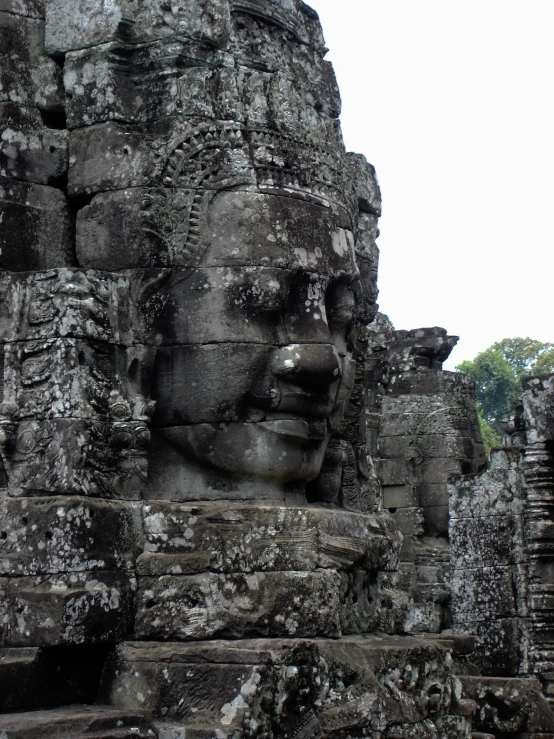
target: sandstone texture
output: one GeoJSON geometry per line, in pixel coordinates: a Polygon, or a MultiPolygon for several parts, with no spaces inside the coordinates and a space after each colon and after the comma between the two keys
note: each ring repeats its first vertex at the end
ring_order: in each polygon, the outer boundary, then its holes
{"type": "Polygon", "coordinates": [[[511,445],[495,453],[487,470],[470,379],[441,369],[457,339],[439,327],[397,331],[377,307],[381,193],[375,171],[362,155],[345,152],[340,126],[341,99],[316,12],[301,0],[0,0],[0,739],[358,739],[554,739],[552,546],[552,378],[530,378],[520,408],[507,422],[511,445]]]}

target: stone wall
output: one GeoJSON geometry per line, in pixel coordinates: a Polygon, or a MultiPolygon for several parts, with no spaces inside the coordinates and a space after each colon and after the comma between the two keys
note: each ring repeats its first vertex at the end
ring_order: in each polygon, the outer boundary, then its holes
{"type": "Polygon", "coordinates": [[[523,384],[522,404],[506,425],[508,445],[492,452],[490,469],[480,475],[460,478],[450,486],[451,517],[450,528],[453,568],[453,618],[456,631],[470,631],[478,637],[474,659],[487,674],[522,675],[535,674],[542,680],[548,696],[552,695],[551,680],[554,663],[552,620],[552,499],[554,487],[552,448],[553,376],[526,378],[523,384]]]}

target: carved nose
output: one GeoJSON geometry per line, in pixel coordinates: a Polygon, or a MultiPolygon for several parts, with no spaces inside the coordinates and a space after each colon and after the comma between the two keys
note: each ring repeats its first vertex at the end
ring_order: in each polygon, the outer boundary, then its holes
{"type": "Polygon", "coordinates": [[[273,374],[282,381],[314,391],[325,391],[331,385],[339,380],[342,374],[340,358],[333,344],[289,344],[276,350],[273,357],[272,366],[273,374]]]}

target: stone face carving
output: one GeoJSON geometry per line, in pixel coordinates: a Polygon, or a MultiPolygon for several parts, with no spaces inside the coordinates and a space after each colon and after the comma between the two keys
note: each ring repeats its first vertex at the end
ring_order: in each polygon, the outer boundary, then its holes
{"type": "MultiPolygon", "coordinates": [[[[532,680],[491,686],[456,677],[455,670],[474,673],[473,639],[449,633],[407,637],[406,632],[437,632],[450,625],[446,477],[482,468],[482,453],[468,380],[440,370],[455,340],[440,328],[397,333],[377,310],[379,188],[374,170],[361,155],[345,153],[339,125],[340,97],[316,13],[298,0],[0,0],[0,654],[0,738],[37,737],[199,739],[324,739],[368,736],[377,739],[467,739],[473,730],[549,739],[552,722],[532,680]]],[[[548,445],[540,445],[550,419],[538,413],[526,480],[538,490],[548,445]]],[[[547,504],[538,491],[531,526],[537,551],[549,535],[541,523],[547,504]]],[[[468,532],[452,515],[453,548],[468,532]]],[[[550,607],[530,580],[536,611],[550,607]]],[[[546,665],[548,633],[535,650],[546,665]]],[[[479,625],[494,612],[479,600],[479,625]]],[[[461,598],[467,582],[454,581],[453,598],[461,598]]],[[[483,656],[478,628],[476,662],[483,656]]]]}
{"type": "Polygon", "coordinates": [[[474,473],[483,468],[486,462],[475,411],[473,383],[462,374],[442,371],[442,364],[457,342],[457,337],[448,336],[444,329],[432,328],[396,332],[386,317],[379,314],[369,329],[369,347],[370,403],[373,444],[371,451],[378,464],[384,507],[390,511],[404,536],[399,574],[387,576],[395,595],[395,618],[401,621],[405,629],[412,632],[434,632],[450,627],[450,601],[451,603],[449,526],[447,481],[449,477],[463,473],[474,473]]]}

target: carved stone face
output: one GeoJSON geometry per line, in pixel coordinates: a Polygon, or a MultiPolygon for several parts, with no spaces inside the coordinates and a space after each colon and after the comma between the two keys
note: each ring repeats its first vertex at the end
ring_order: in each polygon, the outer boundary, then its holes
{"type": "Polygon", "coordinates": [[[288,197],[234,191],[217,194],[207,209],[197,268],[181,272],[174,270],[162,314],[164,347],[159,350],[154,371],[153,394],[157,406],[154,423],[162,437],[187,458],[240,477],[260,478],[277,485],[311,480],[319,473],[334,418],[352,376],[353,317],[359,276],[354,256],[352,234],[329,209],[288,197]]]}

